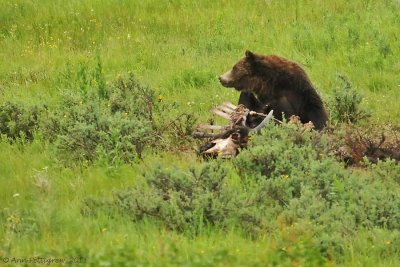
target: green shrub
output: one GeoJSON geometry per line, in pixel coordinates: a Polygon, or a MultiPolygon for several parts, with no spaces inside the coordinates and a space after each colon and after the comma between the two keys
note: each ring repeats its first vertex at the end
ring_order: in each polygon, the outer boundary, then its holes
{"type": "Polygon", "coordinates": [[[397,161],[389,159],[388,160],[380,161],[379,160],[377,164],[370,164],[368,161],[366,164],[368,168],[372,173],[371,175],[376,179],[380,181],[385,183],[387,182],[392,183],[394,182],[400,185],[400,165],[397,161]]]}
{"type": "Polygon", "coordinates": [[[18,138],[33,140],[35,131],[39,131],[49,142],[54,143],[57,151],[57,157],[68,164],[90,163],[102,157],[111,163],[124,162],[130,162],[136,159],[142,159],[144,150],[149,147],[177,148],[190,147],[193,141],[190,137],[197,119],[192,113],[168,114],[175,107],[157,100],[154,89],[140,83],[133,74],[121,75],[111,84],[106,84],[100,59],[94,67],[83,63],[79,67],[75,75],[68,63],[59,78],[61,90],[61,98],[59,102],[49,107],[45,106],[39,107],[7,102],[0,106],[0,134],[12,141],[18,138]]]}
{"type": "Polygon", "coordinates": [[[22,212],[18,210],[13,211],[5,210],[0,213],[0,221],[4,224],[4,229],[5,237],[11,237],[11,235],[15,235],[19,237],[26,236],[32,236],[36,237],[40,235],[40,227],[38,223],[36,218],[31,214],[27,212],[22,212]]]}
{"type": "Polygon", "coordinates": [[[375,229],[384,228],[390,230],[400,229],[400,191],[397,178],[381,183],[389,170],[397,177],[396,170],[382,163],[373,168],[376,175],[363,175],[346,170],[344,165],[329,156],[328,149],[328,142],[320,132],[306,131],[300,125],[284,124],[279,127],[270,124],[261,135],[253,136],[248,149],[241,152],[231,163],[218,160],[201,164],[200,167],[188,170],[160,167],[146,173],[143,182],[138,183],[132,188],[115,192],[113,199],[108,201],[100,200],[89,205],[84,205],[87,214],[96,214],[95,210],[106,212],[120,213],[138,221],[150,218],[161,223],[166,228],[195,235],[210,227],[221,229],[237,229],[246,236],[254,238],[267,233],[276,233],[291,250],[282,253],[283,259],[289,259],[305,249],[296,242],[284,241],[287,234],[311,238],[306,243],[308,248],[315,246],[318,252],[309,250],[315,257],[321,253],[325,258],[339,261],[345,253],[347,239],[355,238],[358,231],[365,229],[375,229]],[[228,175],[228,167],[232,163],[237,173],[228,175]]]}
{"type": "MultiPolygon", "coordinates": [[[[370,229],[375,228],[400,229],[400,190],[394,181],[383,183],[374,177],[357,175],[345,169],[343,165],[328,156],[324,151],[324,138],[314,132],[304,133],[302,127],[296,130],[296,126],[284,124],[280,127],[268,127],[261,136],[254,137],[248,150],[244,151],[235,159],[234,163],[243,179],[258,179],[269,199],[274,200],[279,209],[275,209],[274,217],[285,218],[284,222],[288,227],[296,223],[310,223],[309,229],[313,232],[315,241],[326,256],[343,255],[345,239],[352,236],[360,229],[366,228],[370,229]]],[[[381,173],[383,166],[378,166],[381,173]]]]}
{"type": "Polygon", "coordinates": [[[54,141],[63,158],[71,161],[93,161],[99,156],[105,156],[113,162],[121,161],[128,162],[142,157],[144,149],[152,144],[158,136],[153,113],[155,102],[154,91],[150,88],[139,83],[132,74],[118,79],[111,86],[104,88],[101,92],[96,89],[75,92],[71,91],[65,91],[60,106],[48,113],[43,126],[43,130],[50,140],[54,141]]]}
{"type": "Polygon", "coordinates": [[[82,214],[90,216],[96,215],[100,212],[107,213],[109,217],[119,214],[131,217],[133,221],[139,221],[151,218],[159,222],[166,228],[191,235],[196,235],[205,231],[211,227],[216,227],[220,229],[229,229],[233,227],[239,229],[248,235],[255,237],[265,228],[266,221],[262,217],[263,213],[259,205],[264,199],[257,186],[251,185],[246,185],[246,189],[227,185],[228,170],[221,161],[204,163],[201,167],[186,171],[175,168],[165,168],[160,166],[146,173],[143,182],[137,184],[131,188],[114,192],[113,199],[108,201],[89,198],[85,200],[82,210],[82,214]]]}
{"type": "Polygon", "coordinates": [[[213,225],[224,228],[229,226],[232,221],[240,222],[242,224],[250,223],[253,224],[253,228],[260,225],[259,216],[254,212],[249,212],[253,205],[250,204],[252,196],[241,195],[239,191],[226,186],[227,169],[218,162],[212,162],[203,165],[201,168],[188,171],[184,171],[177,169],[169,169],[158,167],[153,171],[145,175],[145,184],[140,184],[130,189],[116,192],[115,197],[115,204],[124,214],[128,214],[135,220],[140,220],[147,217],[152,217],[159,220],[168,228],[182,232],[199,233],[202,229],[213,225]]]}
{"type": "Polygon", "coordinates": [[[333,97],[329,104],[331,120],[336,123],[355,123],[370,116],[370,114],[361,108],[360,105],[362,100],[362,96],[356,91],[346,77],[342,75],[339,75],[340,86],[339,86],[333,90],[333,97]]]}
{"type": "Polygon", "coordinates": [[[175,118],[170,119],[166,121],[168,123],[164,129],[164,133],[167,137],[170,144],[166,144],[169,150],[174,148],[181,152],[183,150],[187,149],[192,150],[193,145],[193,141],[192,134],[195,128],[197,120],[197,116],[192,113],[185,112],[183,113],[177,114],[175,118]]]}
{"type": "Polygon", "coordinates": [[[18,103],[6,102],[0,106],[0,134],[4,135],[10,140],[14,140],[18,138],[23,138],[27,140],[32,140],[33,138],[34,132],[38,129],[40,116],[44,109],[37,106],[18,103]]]}

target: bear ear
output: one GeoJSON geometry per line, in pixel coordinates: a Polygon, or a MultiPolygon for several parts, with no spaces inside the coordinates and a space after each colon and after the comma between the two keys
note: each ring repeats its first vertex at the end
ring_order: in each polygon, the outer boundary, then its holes
{"type": "Polygon", "coordinates": [[[256,55],[254,53],[248,50],[246,50],[245,54],[246,58],[253,61],[254,59],[255,61],[256,55]]]}

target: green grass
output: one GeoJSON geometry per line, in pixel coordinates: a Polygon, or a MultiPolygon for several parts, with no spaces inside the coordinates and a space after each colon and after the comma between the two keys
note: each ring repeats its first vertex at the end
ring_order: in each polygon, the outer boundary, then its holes
{"type": "Polygon", "coordinates": [[[350,80],[366,97],[365,105],[374,112],[377,119],[392,120],[399,117],[396,103],[400,81],[397,74],[400,67],[397,60],[400,49],[398,45],[399,6],[397,1],[381,1],[377,3],[362,1],[327,3],[319,1],[264,1],[250,2],[202,1],[198,3],[187,1],[144,1],[87,1],[83,4],[79,1],[71,1],[67,4],[59,1],[2,1],[0,40],[2,45],[0,73],[2,90],[5,97],[35,97],[39,94],[55,96],[59,86],[57,80],[61,70],[68,64],[74,68],[98,55],[102,58],[106,74],[109,78],[131,70],[147,83],[156,88],[170,101],[175,99],[193,101],[196,109],[205,112],[198,102],[207,102],[207,108],[221,99],[216,97],[235,99],[237,94],[221,88],[216,81],[215,77],[230,67],[249,49],[265,54],[276,53],[303,64],[324,98],[328,97],[335,84],[338,72],[348,76],[350,80]],[[204,93],[212,97],[204,99],[204,93]]]}
{"type": "MultiPolygon", "coordinates": [[[[171,118],[175,113],[194,112],[202,122],[210,116],[208,110],[213,106],[226,100],[237,101],[238,92],[221,87],[216,77],[231,67],[248,49],[263,54],[278,54],[300,63],[306,70],[324,100],[329,100],[335,87],[339,85],[338,74],[345,75],[359,93],[364,96],[362,106],[372,113],[371,122],[400,124],[400,45],[400,2],[396,0],[369,1],[359,0],[353,1],[291,0],[279,1],[175,0],[165,1],[75,0],[65,1],[1,0],[0,8],[0,104],[8,100],[54,106],[60,101],[62,90],[69,89],[66,82],[84,66],[91,68],[100,57],[106,82],[110,83],[118,76],[131,72],[141,81],[151,86],[166,104],[176,107],[165,118],[171,118]]],[[[66,167],[57,160],[53,146],[40,136],[31,143],[16,142],[11,144],[2,139],[0,144],[0,258],[45,256],[65,258],[80,255],[85,258],[88,266],[142,265],[147,266],[318,266],[322,264],[352,266],[399,266],[399,251],[390,247],[391,230],[360,231],[355,238],[349,240],[342,259],[321,258],[306,231],[297,234],[283,230],[264,234],[255,240],[235,229],[224,231],[210,227],[197,237],[170,231],[152,220],[133,222],[125,216],[110,217],[104,214],[97,217],[86,217],[81,215],[82,201],[88,197],[109,198],[113,191],[129,187],[142,177],[142,172],[158,165],[186,168],[203,164],[191,152],[147,151],[143,161],[117,165],[100,162],[88,166],[66,167]]]]}

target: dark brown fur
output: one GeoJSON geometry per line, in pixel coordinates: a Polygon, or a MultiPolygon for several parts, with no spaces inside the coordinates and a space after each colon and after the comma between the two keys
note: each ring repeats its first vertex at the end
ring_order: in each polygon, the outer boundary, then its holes
{"type": "Polygon", "coordinates": [[[293,115],[299,116],[303,124],[312,121],[316,129],[320,130],[326,125],[327,119],[327,115],[322,101],[304,70],[296,63],[275,55],[263,56],[246,51],[246,56],[237,62],[232,70],[220,76],[221,84],[227,87],[232,87],[242,92],[238,104],[244,104],[248,109],[260,112],[267,112],[272,109],[274,113],[275,118],[282,120],[282,113],[287,118],[293,115]]]}

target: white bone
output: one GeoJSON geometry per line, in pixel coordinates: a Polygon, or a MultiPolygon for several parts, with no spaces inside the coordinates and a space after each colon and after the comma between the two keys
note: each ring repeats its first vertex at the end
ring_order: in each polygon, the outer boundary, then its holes
{"type": "Polygon", "coordinates": [[[215,145],[209,149],[203,152],[203,154],[215,154],[223,156],[227,156],[228,155],[232,156],[236,155],[236,151],[238,147],[238,145],[234,143],[234,142],[231,136],[225,139],[217,139],[212,141],[215,145]]]}
{"type": "Polygon", "coordinates": [[[229,120],[231,119],[230,115],[215,108],[211,109],[210,111],[213,113],[224,118],[229,120]]]}
{"type": "Polygon", "coordinates": [[[196,128],[196,129],[201,130],[226,130],[228,127],[227,126],[213,125],[199,124],[196,128]]]}
{"type": "Polygon", "coordinates": [[[224,101],[226,102],[223,102],[223,105],[233,110],[234,110],[238,107],[237,106],[228,101],[224,101]]]}

